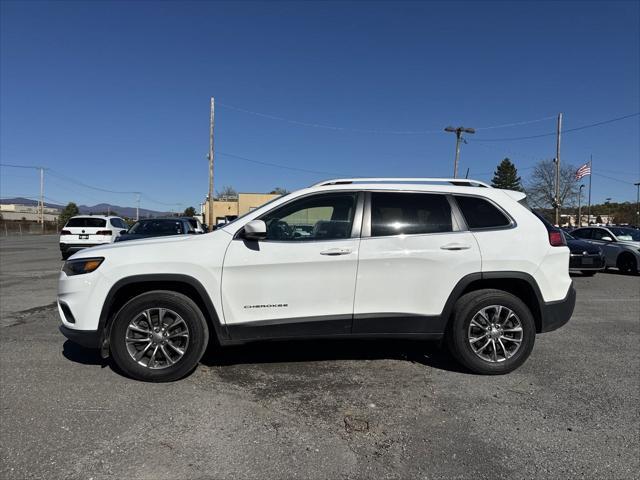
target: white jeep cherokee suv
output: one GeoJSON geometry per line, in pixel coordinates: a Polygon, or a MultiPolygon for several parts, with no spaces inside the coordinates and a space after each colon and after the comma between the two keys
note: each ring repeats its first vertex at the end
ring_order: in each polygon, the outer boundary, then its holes
{"type": "Polygon", "coordinates": [[[523,205],[524,193],[491,188],[481,182],[458,179],[344,179],[323,182],[277,199],[208,234],[123,242],[81,251],[66,262],[60,274],[58,300],[62,333],[74,342],[100,349],[127,374],[140,380],[161,381],[177,380],[195,368],[210,340],[223,345],[259,340],[335,337],[394,337],[445,340],[456,359],[475,373],[496,374],[510,372],[524,362],[532,351],[536,334],[556,329],[568,321],[575,305],[575,293],[568,273],[569,251],[560,231],[551,231],[523,205]]]}
{"type": "Polygon", "coordinates": [[[98,245],[109,244],[114,242],[116,238],[127,231],[128,227],[126,223],[122,218],[115,216],[89,215],[74,216],[70,218],[60,232],[60,248],[63,259],[66,259],[74,253],[82,249],[98,245]]]}

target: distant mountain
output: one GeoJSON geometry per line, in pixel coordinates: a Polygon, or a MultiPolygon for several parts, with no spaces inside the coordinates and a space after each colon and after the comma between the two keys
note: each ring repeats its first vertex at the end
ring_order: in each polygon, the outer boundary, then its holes
{"type": "MultiPolygon", "coordinates": [[[[93,206],[79,205],[78,207],[81,214],[102,214],[110,211],[112,215],[117,215],[131,218],[135,218],[136,214],[136,207],[127,207],[115,205],[111,205],[106,203],[101,203],[93,206]]],[[[12,198],[0,199],[0,204],[18,204],[32,206],[37,206],[39,201],[20,197],[12,198]]],[[[140,217],[155,217],[172,215],[172,212],[164,212],[140,208],[139,213],[140,217]]],[[[62,210],[64,206],[51,203],[45,201],[45,206],[51,208],[56,208],[62,210]]]]}

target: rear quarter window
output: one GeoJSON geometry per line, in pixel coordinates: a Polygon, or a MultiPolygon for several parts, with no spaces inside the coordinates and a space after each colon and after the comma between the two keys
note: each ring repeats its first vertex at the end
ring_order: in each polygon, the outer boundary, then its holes
{"type": "Polygon", "coordinates": [[[464,196],[455,196],[458,205],[464,217],[468,227],[472,230],[477,229],[500,228],[511,226],[511,220],[495,206],[490,202],[484,199],[478,197],[464,196]]]}

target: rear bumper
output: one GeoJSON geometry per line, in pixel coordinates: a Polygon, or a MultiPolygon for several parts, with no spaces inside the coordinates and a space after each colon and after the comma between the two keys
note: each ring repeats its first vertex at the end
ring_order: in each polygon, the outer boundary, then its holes
{"type": "Polygon", "coordinates": [[[84,330],[76,330],[68,328],[61,324],[59,327],[60,332],[68,339],[73,342],[84,347],[89,348],[99,348],[100,344],[100,336],[98,331],[84,330]]]}
{"type": "Polygon", "coordinates": [[[565,298],[559,301],[543,303],[541,305],[541,333],[553,331],[565,325],[570,319],[574,310],[576,299],[576,291],[572,282],[565,298]]]}

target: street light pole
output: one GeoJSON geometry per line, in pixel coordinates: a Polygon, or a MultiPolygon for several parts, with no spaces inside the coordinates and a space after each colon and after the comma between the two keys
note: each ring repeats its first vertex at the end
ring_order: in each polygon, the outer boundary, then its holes
{"type": "Polygon", "coordinates": [[[612,198],[608,197],[605,199],[605,203],[607,207],[607,220],[606,225],[608,225],[611,223],[610,208],[610,203],[611,199],[612,198]]]}
{"type": "Polygon", "coordinates": [[[584,184],[581,184],[579,187],[578,207],[578,226],[581,227],[581,203],[582,189],[584,188],[584,184]]]}
{"type": "Polygon", "coordinates": [[[451,126],[449,126],[444,129],[444,131],[456,134],[456,147],[454,165],[454,172],[453,177],[457,179],[460,150],[460,144],[462,140],[462,133],[474,134],[476,129],[470,128],[466,128],[461,126],[456,128],[451,126]]]}

